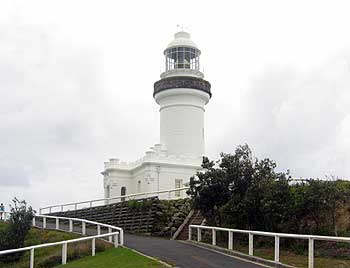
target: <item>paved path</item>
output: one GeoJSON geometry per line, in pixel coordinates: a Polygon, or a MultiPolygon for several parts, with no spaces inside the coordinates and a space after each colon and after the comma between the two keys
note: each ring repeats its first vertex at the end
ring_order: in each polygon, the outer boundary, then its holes
{"type": "Polygon", "coordinates": [[[189,244],[177,241],[164,239],[160,238],[140,236],[127,234],[125,236],[125,245],[130,248],[132,248],[147,255],[157,258],[165,262],[180,268],[260,268],[264,266],[236,259],[231,257],[189,244]]]}
{"type": "MultiPolygon", "coordinates": [[[[256,268],[267,267],[264,266],[238,259],[189,244],[183,242],[153,237],[125,234],[124,242],[127,247],[134,249],[142,253],[156,258],[160,260],[180,268],[256,268]]],[[[87,235],[96,235],[97,233],[96,228],[87,228],[87,235]]],[[[68,231],[68,225],[64,223],[60,225],[60,229],[68,231]]],[[[48,222],[46,227],[53,229],[55,228],[55,224],[48,222]]],[[[81,226],[74,226],[74,232],[81,232],[81,226]]],[[[108,231],[101,229],[101,233],[105,233],[108,231]]],[[[42,226],[39,222],[38,226],[42,226]]]]}

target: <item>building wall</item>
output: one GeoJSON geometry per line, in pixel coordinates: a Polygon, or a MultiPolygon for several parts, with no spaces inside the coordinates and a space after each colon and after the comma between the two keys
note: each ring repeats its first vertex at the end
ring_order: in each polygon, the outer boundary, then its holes
{"type": "MultiPolygon", "coordinates": [[[[184,187],[189,181],[191,176],[195,175],[198,170],[200,170],[200,166],[171,165],[162,163],[146,163],[132,170],[111,170],[104,173],[105,187],[105,198],[116,196],[120,196],[122,187],[126,187],[126,194],[129,194],[141,192],[149,192],[173,189],[177,187],[184,187]],[[181,184],[176,185],[176,180],[181,181],[181,184]]],[[[168,198],[167,194],[163,194],[158,197],[164,199],[168,198]]],[[[177,196],[172,195],[172,198],[176,198],[177,196]]]]}

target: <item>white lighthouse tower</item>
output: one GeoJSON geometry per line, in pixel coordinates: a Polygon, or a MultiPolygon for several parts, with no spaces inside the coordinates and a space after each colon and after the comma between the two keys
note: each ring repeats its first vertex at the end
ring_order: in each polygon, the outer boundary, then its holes
{"type": "MultiPolygon", "coordinates": [[[[201,169],[202,158],[205,153],[204,108],[211,98],[210,83],[203,79],[204,75],[200,70],[200,51],[195,43],[191,39],[189,33],[182,31],[175,34],[175,38],[166,48],[164,52],[165,58],[165,71],[160,75],[161,79],[154,84],[153,96],[160,108],[160,143],[156,144],[148,150],[143,158],[131,163],[122,162],[118,159],[110,159],[106,164],[103,172],[105,197],[110,197],[144,192],[159,191],[183,187],[188,183],[191,176],[201,169]]],[[[181,197],[179,192],[173,198],[181,197]]]]}
{"type": "Polygon", "coordinates": [[[165,146],[169,154],[179,156],[189,156],[194,157],[204,155],[205,151],[204,132],[204,107],[209,101],[211,95],[209,82],[203,80],[204,75],[200,70],[199,60],[201,52],[196,45],[190,38],[190,34],[185,32],[179,32],[175,34],[175,38],[167,47],[164,52],[165,58],[165,72],[161,74],[161,80],[155,83],[154,88],[154,97],[156,101],[160,106],[160,143],[165,146]]]}

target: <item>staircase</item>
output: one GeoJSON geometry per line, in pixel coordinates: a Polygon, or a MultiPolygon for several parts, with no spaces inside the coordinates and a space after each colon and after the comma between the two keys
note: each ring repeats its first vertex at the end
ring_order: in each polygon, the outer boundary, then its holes
{"type": "Polygon", "coordinates": [[[157,197],[151,198],[134,200],[134,207],[130,207],[129,201],[105,205],[69,211],[52,213],[48,215],[57,216],[84,219],[117,226],[123,228],[126,232],[148,233],[152,231],[153,225],[155,220],[159,201],[157,197]]]}
{"type": "Polygon", "coordinates": [[[185,219],[184,224],[179,227],[178,231],[174,234],[173,239],[182,240],[188,240],[189,226],[190,225],[202,225],[203,221],[204,221],[204,217],[201,215],[199,210],[192,210],[188,216],[189,217],[185,219]]]}

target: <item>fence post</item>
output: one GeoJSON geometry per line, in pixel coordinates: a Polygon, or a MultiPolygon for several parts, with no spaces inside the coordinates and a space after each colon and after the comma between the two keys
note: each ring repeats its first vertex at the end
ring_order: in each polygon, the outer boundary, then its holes
{"type": "Polygon", "coordinates": [[[86,235],[86,222],[82,222],[82,234],[85,235],[86,235]]]}
{"type": "Polygon", "coordinates": [[[101,233],[101,226],[99,225],[97,225],[97,234],[100,235],[101,233]]]}
{"type": "Polygon", "coordinates": [[[212,229],[212,245],[216,246],[216,230],[214,229],[212,229]]]}
{"type": "Polygon", "coordinates": [[[69,232],[73,232],[73,220],[69,220],[69,232]]]}
{"type": "Polygon", "coordinates": [[[172,199],[171,198],[171,192],[169,190],[168,195],[168,200],[172,199]]]}
{"type": "Polygon", "coordinates": [[[49,207],[49,212],[51,215],[52,211],[52,207],[49,207]]]}
{"type": "Polygon", "coordinates": [[[95,256],[95,250],[96,240],[94,237],[92,240],[92,256],[95,256]]]}
{"type": "Polygon", "coordinates": [[[60,229],[59,228],[59,218],[56,218],[56,230],[60,229]]]}
{"type": "Polygon", "coordinates": [[[91,200],[90,202],[90,208],[91,208],[93,203],[92,202],[91,200]]]}
{"type": "Polygon", "coordinates": [[[124,243],[124,230],[122,230],[124,229],[120,230],[120,243],[123,247],[124,243]]]}
{"type": "Polygon", "coordinates": [[[314,268],[314,240],[311,236],[309,239],[308,261],[308,268],[314,268]]]}
{"type": "Polygon", "coordinates": [[[275,248],[274,261],[276,262],[280,262],[280,237],[276,235],[275,238],[275,248]]]}
{"type": "Polygon", "coordinates": [[[74,207],[76,211],[77,209],[78,204],[76,202],[74,207]]]}
{"type": "Polygon", "coordinates": [[[197,241],[200,242],[201,240],[201,230],[198,226],[197,228],[197,241]]]}
{"type": "Polygon", "coordinates": [[[43,229],[46,229],[46,217],[43,217],[43,229]]]}
{"type": "MultiPolygon", "coordinates": [[[[112,243],[112,236],[110,236],[108,238],[110,243],[111,241],[112,243]]],[[[112,230],[109,226],[108,231],[109,234],[110,232],[111,234],[112,230]]]]}
{"type": "Polygon", "coordinates": [[[188,240],[191,241],[192,235],[192,229],[190,225],[189,227],[188,240]]]}
{"type": "Polygon", "coordinates": [[[61,212],[63,212],[64,208],[62,204],[61,207],[61,212]]]}
{"type": "Polygon", "coordinates": [[[115,236],[114,243],[114,247],[117,248],[118,246],[118,241],[119,239],[118,232],[115,236]]]}
{"type": "Polygon", "coordinates": [[[251,233],[249,233],[249,255],[253,256],[253,234],[251,233]]]}
{"type": "Polygon", "coordinates": [[[39,214],[42,215],[42,208],[39,209],[39,214]]]}
{"type": "Polygon", "coordinates": [[[35,215],[32,220],[32,224],[34,228],[36,226],[36,222],[35,215]]]}
{"type": "Polygon", "coordinates": [[[30,250],[30,268],[34,268],[34,248],[30,250]]]}
{"type": "Polygon", "coordinates": [[[62,246],[62,263],[63,265],[67,263],[67,243],[64,243],[62,246]]]}
{"type": "Polygon", "coordinates": [[[228,240],[229,238],[228,243],[228,249],[231,250],[233,249],[233,232],[231,231],[229,231],[229,235],[228,240]]]}

